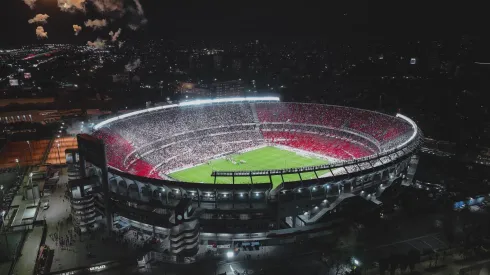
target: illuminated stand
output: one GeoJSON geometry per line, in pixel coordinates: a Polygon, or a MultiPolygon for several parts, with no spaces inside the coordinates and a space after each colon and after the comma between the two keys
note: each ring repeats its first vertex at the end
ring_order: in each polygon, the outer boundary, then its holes
{"type": "Polygon", "coordinates": [[[92,129],[97,130],[106,125],[112,123],[119,120],[145,113],[151,113],[160,110],[173,108],[181,106],[183,107],[218,103],[248,102],[279,102],[281,98],[277,97],[238,97],[236,98],[210,99],[200,100],[195,100],[182,102],[178,104],[174,104],[155,107],[149,108],[128,113],[105,120],[97,124],[92,129]]]}

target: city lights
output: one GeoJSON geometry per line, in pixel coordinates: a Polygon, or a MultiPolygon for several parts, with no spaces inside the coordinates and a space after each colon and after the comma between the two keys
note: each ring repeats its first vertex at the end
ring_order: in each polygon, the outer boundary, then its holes
{"type": "Polygon", "coordinates": [[[137,271],[162,274],[176,268],[191,274],[260,274],[279,273],[349,274],[406,273],[416,267],[423,272],[482,271],[490,248],[490,230],[481,230],[490,206],[490,121],[488,100],[490,61],[485,24],[475,24],[486,16],[464,12],[472,3],[460,3],[453,9],[450,4],[402,7],[380,4],[348,5],[344,3],[273,5],[274,13],[251,7],[244,12],[235,5],[186,5],[172,8],[164,1],[120,0],[13,0],[1,4],[14,20],[1,25],[3,44],[0,49],[1,124],[0,151],[0,251],[11,274],[70,274],[137,271]],[[444,12],[414,12],[420,10],[439,10],[444,12]]]}

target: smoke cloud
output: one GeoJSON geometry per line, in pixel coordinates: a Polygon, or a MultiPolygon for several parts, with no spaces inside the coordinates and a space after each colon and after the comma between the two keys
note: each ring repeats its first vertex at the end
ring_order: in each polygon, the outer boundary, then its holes
{"type": "Polygon", "coordinates": [[[88,27],[95,29],[97,29],[105,27],[107,24],[107,23],[106,19],[98,20],[100,19],[90,20],[89,18],[89,20],[85,22],[85,26],[88,27]]]}
{"type": "Polygon", "coordinates": [[[130,62],[126,65],[125,66],[125,70],[129,72],[133,71],[139,67],[141,63],[141,60],[139,58],[134,61],[135,62],[130,62]]]}
{"type": "Polygon", "coordinates": [[[43,39],[48,38],[48,33],[43,30],[45,29],[41,26],[38,26],[36,29],[36,35],[39,39],[43,39]]]}
{"type": "Polygon", "coordinates": [[[109,12],[116,12],[114,11],[120,12],[124,12],[123,1],[124,0],[92,0],[92,2],[98,11],[102,13],[109,12]]]}
{"type": "Polygon", "coordinates": [[[122,29],[120,27],[116,32],[110,31],[109,34],[111,37],[112,42],[116,42],[121,33],[122,29]]]}
{"type": "Polygon", "coordinates": [[[139,28],[147,23],[147,20],[144,14],[144,11],[142,6],[139,0],[133,0],[134,4],[135,2],[136,9],[133,7],[129,7],[128,9],[132,16],[131,17],[130,23],[128,25],[129,28],[134,31],[138,30],[139,28]]]}
{"type": "Polygon", "coordinates": [[[33,18],[28,20],[28,23],[31,24],[35,23],[42,24],[46,24],[49,17],[49,15],[45,14],[38,14],[33,18]]]}
{"type": "Polygon", "coordinates": [[[82,29],[82,27],[78,25],[73,25],[73,29],[75,33],[76,37],[82,29]]]}
{"type": "Polygon", "coordinates": [[[131,30],[135,31],[140,28],[138,27],[140,26],[133,24],[128,24],[128,26],[131,30]]]}
{"type": "Polygon", "coordinates": [[[139,15],[144,15],[144,13],[141,3],[140,4],[139,0],[134,0],[135,4],[137,8],[137,11],[139,15]]]}
{"type": "Polygon", "coordinates": [[[70,12],[81,11],[85,11],[85,1],[87,0],[57,0],[58,4],[58,7],[62,10],[60,11],[70,12]]]}
{"type": "Polygon", "coordinates": [[[92,42],[93,41],[88,41],[87,44],[89,46],[97,49],[101,49],[105,47],[105,45],[106,41],[99,38],[96,39],[96,40],[92,42]]]}
{"type": "Polygon", "coordinates": [[[23,2],[27,5],[32,9],[33,9],[37,0],[23,0],[23,2]]]}

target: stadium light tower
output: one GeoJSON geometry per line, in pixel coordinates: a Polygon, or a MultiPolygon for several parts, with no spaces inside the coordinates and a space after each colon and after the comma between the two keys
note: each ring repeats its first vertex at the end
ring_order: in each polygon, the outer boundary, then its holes
{"type": "Polygon", "coordinates": [[[61,166],[60,148],[60,144],[58,143],[57,145],[58,159],[61,166]]]}
{"type": "MultiPolygon", "coordinates": [[[[57,137],[59,140],[59,141],[63,147],[63,140],[61,139],[61,135],[57,135],[57,137]]],[[[57,142],[58,142],[58,141],[57,140],[57,142]]]]}

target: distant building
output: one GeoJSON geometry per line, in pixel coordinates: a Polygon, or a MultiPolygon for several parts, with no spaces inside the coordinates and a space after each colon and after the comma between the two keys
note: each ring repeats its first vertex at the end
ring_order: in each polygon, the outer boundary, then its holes
{"type": "Polygon", "coordinates": [[[262,70],[263,67],[262,66],[259,58],[257,57],[256,57],[249,61],[248,65],[248,69],[252,71],[257,71],[262,70]]]}
{"type": "Polygon", "coordinates": [[[182,96],[187,96],[187,98],[193,98],[197,97],[204,98],[208,98],[212,97],[212,91],[210,90],[193,83],[181,83],[177,88],[176,93],[182,96]]]}
{"type": "Polygon", "coordinates": [[[188,59],[189,65],[188,65],[190,69],[203,69],[205,68],[210,69],[213,64],[214,59],[209,55],[207,55],[191,54],[188,59]]]}
{"type": "Polygon", "coordinates": [[[56,122],[63,118],[72,117],[79,117],[83,115],[82,109],[71,109],[69,110],[28,110],[24,111],[22,110],[18,111],[6,112],[0,112],[0,123],[8,124],[13,123],[23,122],[44,123],[44,124],[49,123],[56,122]]]}
{"type": "Polygon", "coordinates": [[[441,43],[437,41],[433,41],[429,50],[428,55],[428,69],[429,71],[440,70],[441,68],[441,57],[440,59],[441,51],[441,43]]]}
{"type": "Polygon", "coordinates": [[[215,93],[215,97],[218,98],[228,97],[243,96],[244,92],[244,86],[242,81],[240,80],[230,80],[232,81],[219,82],[213,83],[213,89],[215,93]]]}
{"type": "Polygon", "coordinates": [[[234,58],[232,63],[232,67],[234,71],[240,71],[242,68],[242,60],[238,58],[234,58]]]}
{"type": "Polygon", "coordinates": [[[428,61],[428,67],[429,71],[439,70],[441,67],[441,63],[440,59],[439,54],[438,52],[432,52],[429,54],[428,61]]]}
{"type": "Polygon", "coordinates": [[[195,67],[195,59],[193,55],[190,55],[188,59],[189,66],[188,64],[189,69],[194,69],[195,67]]]}
{"type": "Polygon", "coordinates": [[[219,70],[222,68],[222,56],[216,55],[213,56],[213,61],[214,69],[219,70]]]}
{"type": "Polygon", "coordinates": [[[121,83],[128,84],[129,82],[129,75],[127,74],[113,74],[112,77],[113,83],[121,83]]]}

